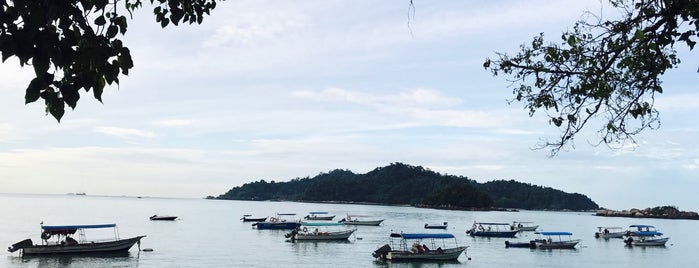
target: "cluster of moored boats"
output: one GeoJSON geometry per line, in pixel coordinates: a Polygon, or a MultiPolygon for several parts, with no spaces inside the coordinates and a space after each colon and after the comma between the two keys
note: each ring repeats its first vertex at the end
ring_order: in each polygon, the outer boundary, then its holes
{"type": "MultiPolygon", "coordinates": [[[[140,241],[145,235],[120,240],[115,224],[75,225],[45,225],[41,224],[41,244],[35,244],[29,238],[9,246],[8,251],[12,252],[19,251],[21,255],[106,253],[127,252],[133,245],[138,244],[140,250],[140,241]],[[115,236],[113,240],[87,240],[84,233],[86,229],[113,228],[115,236]]],[[[327,241],[348,240],[357,230],[357,226],[380,226],[385,220],[363,215],[348,215],[340,220],[334,220],[336,216],[325,212],[311,212],[301,220],[295,219],[296,213],[278,213],[271,217],[255,217],[245,214],[240,220],[247,223],[251,222],[253,228],[261,230],[270,229],[290,231],[283,236],[291,242],[312,241],[327,241]]],[[[374,251],[371,256],[383,261],[438,261],[457,260],[466,250],[468,246],[459,245],[455,236],[449,233],[426,233],[422,232],[410,233],[397,233],[393,232],[388,235],[388,242],[374,251]]],[[[475,222],[465,233],[473,237],[516,238],[521,232],[534,232],[538,238],[527,241],[505,241],[505,248],[560,249],[574,249],[582,240],[571,238],[573,233],[562,231],[536,231],[540,227],[531,222],[515,222],[511,223],[493,222],[475,222]]],[[[610,226],[597,228],[594,237],[601,239],[621,239],[627,246],[665,246],[669,238],[664,236],[654,226],[636,224],[625,228],[610,226]]],[[[175,220],[177,216],[154,215],[148,218],[155,221],[168,221],[175,220]]],[[[448,229],[448,222],[440,224],[425,224],[424,229],[448,229]]]]}

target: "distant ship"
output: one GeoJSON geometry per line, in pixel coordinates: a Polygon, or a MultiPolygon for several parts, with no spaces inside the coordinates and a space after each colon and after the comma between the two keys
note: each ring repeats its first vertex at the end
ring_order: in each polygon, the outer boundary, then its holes
{"type": "Polygon", "coordinates": [[[69,195],[86,195],[86,193],[84,192],[80,192],[76,193],[66,193],[69,195]]]}

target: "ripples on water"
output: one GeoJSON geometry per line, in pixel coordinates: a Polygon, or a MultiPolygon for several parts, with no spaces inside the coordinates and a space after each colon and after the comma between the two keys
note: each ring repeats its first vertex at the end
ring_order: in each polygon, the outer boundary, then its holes
{"type": "Polygon", "coordinates": [[[139,252],[135,246],[124,256],[94,256],[18,257],[17,253],[5,252],[6,258],[0,262],[0,267],[329,267],[510,267],[696,267],[699,259],[696,253],[699,221],[650,219],[606,218],[593,216],[589,213],[528,211],[514,212],[484,212],[452,211],[393,206],[379,206],[282,202],[262,202],[179,199],[48,195],[0,195],[0,246],[8,246],[26,238],[39,242],[40,221],[50,225],[116,223],[122,238],[146,234],[140,248],[152,248],[153,252],[139,252]],[[339,220],[347,214],[369,215],[385,219],[383,226],[357,226],[358,231],[347,242],[287,242],[282,230],[257,230],[239,220],[245,213],[257,216],[271,216],[276,212],[298,213],[299,219],[311,211],[328,211],[339,220]],[[377,263],[370,254],[387,241],[390,232],[449,232],[457,237],[459,245],[470,246],[457,262],[437,263],[377,263]],[[473,238],[464,234],[474,221],[494,222],[533,221],[544,231],[568,231],[583,240],[575,250],[535,250],[523,248],[504,248],[504,240],[529,240],[535,237],[533,233],[525,233],[518,238],[473,238]],[[600,240],[593,237],[597,226],[626,226],[639,223],[655,225],[670,238],[667,247],[625,247],[621,239],[600,240]],[[148,217],[154,214],[168,214],[180,216],[178,221],[150,221],[148,217]],[[446,221],[450,224],[448,230],[423,230],[424,223],[439,224],[446,221]]]}

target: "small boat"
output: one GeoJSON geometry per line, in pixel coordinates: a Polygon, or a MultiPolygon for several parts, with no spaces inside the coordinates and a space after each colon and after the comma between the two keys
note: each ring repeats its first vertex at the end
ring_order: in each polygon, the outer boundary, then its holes
{"type": "Polygon", "coordinates": [[[648,225],[631,225],[626,233],[627,239],[624,240],[625,244],[629,246],[664,246],[670,238],[668,237],[663,237],[663,233],[659,232],[654,226],[648,225]]]}
{"type": "Polygon", "coordinates": [[[540,226],[538,225],[534,225],[534,223],[532,222],[514,221],[510,228],[511,230],[524,231],[536,231],[536,229],[540,226]]]}
{"type": "Polygon", "coordinates": [[[381,219],[376,220],[370,219],[371,220],[361,219],[363,218],[367,218],[370,216],[356,215],[347,215],[347,217],[342,219],[343,220],[339,221],[346,225],[355,225],[374,226],[378,226],[385,220],[381,219]]]}
{"type": "Polygon", "coordinates": [[[245,214],[247,215],[243,215],[243,216],[240,220],[244,222],[261,222],[265,221],[268,217],[253,218],[252,215],[245,214]]]}
{"type": "Polygon", "coordinates": [[[465,232],[473,237],[514,237],[520,231],[514,230],[510,230],[510,223],[492,223],[478,222],[474,222],[473,227],[465,232]]]}
{"type": "Polygon", "coordinates": [[[178,217],[176,216],[158,215],[154,215],[149,217],[150,220],[159,221],[173,221],[178,217]]]}
{"type": "Polygon", "coordinates": [[[594,233],[595,238],[601,238],[605,239],[614,238],[624,238],[622,237],[626,234],[626,230],[625,232],[622,227],[597,227],[598,231],[594,233]]]}
{"type": "Polygon", "coordinates": [[[373,252],[371,256],[383,261],[455,261],[466,250],[467,246],[458,246],[456,239],[452,234],[442,233],[431,234],[429,233],[392,233],[390,236],[390,244],[386,244],[373,252]],[[453,245],[447,246],[446,241],[453,239],[453,245]],[[421,243],[429,239],[430,246],[421,243]],[[400,239],[396,243],[394,239],[400,239]]]}
{"type": "Polygon", "coordinates": [[[536,248],[536,244],[535,240],[532,240],[528,242],[515,242],[505,241],[505,247],[508,248],[529,248],[533,249],[536,248]]]}
{"type": "Polygon", "coordinates": [[[305,216],[304,219],[311,220],[331,220],[336,216],[334,215],[328,215],[327,216],[328,212],[310,212],[309,215],[305,216]]]}
{"type": "Polygon", "coordinates": [[[443,222],[443,224],[437,224],[431,225],[426,223],[424,226],[425,229],[447,229],[448,225],[448,223],[447,222],[443,222]]]}
{"type": "Polygon", "coordinates": [[[259,230],[266,229],[278,229],[291,230],[295,229],[300,226],[300,222],[293,218],[296,214],[294,213],[277,213],[275,217],[271,217],[267,220],[260,222],[256,222],[252,224],[252,228],[253,227],[259,230]]]}
{"type": "Polygon", "coordinates": [[[41,244],[33,244],[32,239],[26,239],[14,244],[8,248],[8,252],[14,252],[20,250],[21,255],[63,254],[85,254],[106,253],[127,252],[133,245],[138,243],[140,248],[140,240],[146,235],[123,239],[119,239],[116,224],[77,225],[47,226],[42,224],[41,240],[41,244]],[[101,229],[104,228],[113,228],[115,235],[113,239],[106,240],[102,239],[98,240],[87,240],[85,234],[85,229],[101,229]],[[77,233],[78,240],[72,237],[77,233]],[[51,238],[56,238],[53,242],[51,238]]]}
{"type": "Polygon", "coordinates": [[[285,237],[290,239],[292,241],[328,241],[347,240],[357,229],[342,230],[336,231],[321,231],[317,228],[309,228],[305,225],[303,228],[299,228],[295,229],[291,232],[286,234],[285,237]]]}
{"type": "Polygon", "coordinates": [[[545,238],[543,238],[532,240],[536,245],[537,248],[544,249],[574,249],[577,244],[582,240],[578,239],[570,239],[573,233],[567,232],[536,232],[536,234],[541,236],[545,238]],[[559,239],[554,239],[553,237],[557,237],[559,239]],[[567,239],[562,239],[565,237],[567,239]]]}

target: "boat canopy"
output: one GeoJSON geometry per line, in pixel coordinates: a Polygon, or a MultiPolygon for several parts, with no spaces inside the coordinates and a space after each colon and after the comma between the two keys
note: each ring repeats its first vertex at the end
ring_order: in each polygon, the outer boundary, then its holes
{"type": "Polygon", "coordinates": [[[537,234],[540,234],[546,236],[559,236],[563,235],[572,236],[572,233],[568,232],[537,232],[537,234]]]}
{"type": "Polygon", "coordinates": [[[636,232],[632,232],[631,235],[638,236],[662,236],[663,234],[663,233],[655,231],[640,231],[636,232]]]}
{"type": "Polygon", "coordinates": [[[308,213],[313,215],[316,214],[328,214],[328,212],[310,212],[308,213]]]}
{"type": "Polygon", "coordinates": [[[65,231],[69,230],[86,229],[107,228],[111,228],[116,227],[116,224],[97,224],[95,225],[70,225],[52,226],[48,226],[44,225],[43,224],[42,229],[48,231],[65,231]]]}
{"type": "Polygon", "coordinates": [[[655,228],[655,226],[649,225],[631,225],[628,227],[633,228],[655,228]]]}
{"type": "Polygon", "coordinates": [[[440,239],[455,238],[453,234],[443,233],[402,233],[400,234],[403,239],[440,239]]]}
{"type": "Polygon", "coordinates": [[[602,229],[623,229],[622,227],[610,226],[606,227],[602,226],[598,227],[597,228],[601,230],[602,229]]]}

